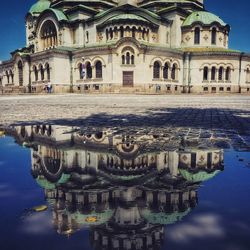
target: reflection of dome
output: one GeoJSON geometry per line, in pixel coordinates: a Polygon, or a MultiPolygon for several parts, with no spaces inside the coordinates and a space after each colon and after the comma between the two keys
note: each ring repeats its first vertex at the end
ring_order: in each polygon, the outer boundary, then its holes
{"type": "Polygon", "coordinates": [[[38,14],[49,8],[51,3],[49,2],[51,1],[45,0],[39,0],[38,2],[32,5],[29,11],[29,13],[34,14],[38,14]]]}
{"type": "Polygon", "coordinates": [[[56,184],[63,184],[67,182],[69,180],[70,176],[71,175],[66,174],[62,174],[61,178],[55,183],[48,181],[45,177],[41,176],[38,176],[36,179],[36,183],[37,181],[38,185],[45,189],[51,190],[49,189],[54,189],[56,188],[56,184]]]}
{"type": "Polygon", "coordinates": [[[109,209],[102,212],[93,212],[86,214],[82,214],[78,212],[77,212],[72,215],[70,215],[72,219],[76,221],[79,225],[89,225],[87,226],[96,225],[100,225],[104,223],[109,221],[113,214],[113,211],[109,209]]]}
{"type": "Polygon", "coordinates": [[[212,13],[204,11],[196,11],[198,12],[194,12],[187,17],[182,26],[191,26],[195,23],[199,23],[205,25],[210,25],[213,23],[218,23],[222,26],[226,26],[227,24],[221,19],[217,16],[212,13]]]}
{"type": "Polygon", "coordinates": [[[145,208],[142,212],[142,216],[146,219],[148,223],[154,224],[158,224],[165,225],[173,224],[181,220],[192,210],[189,207],[186,211],[182,212],[174,212],[170,214],[169,214],[162,212],[156,213],[146,209],[145,208]]]}
{"type": "Polygon", "coordinates": [[[206,181],[213,178],[214,177],[220,172],[222,171],[218,170],[217,170],[211,173],[207,173],[206,171],[199,171],[198,173],[194,173],[187,171],[189,170],[183,169],[179,169],[180,173],[183,177],[185,179],[188,181],[193,182],[201,182],[206,181]]]}

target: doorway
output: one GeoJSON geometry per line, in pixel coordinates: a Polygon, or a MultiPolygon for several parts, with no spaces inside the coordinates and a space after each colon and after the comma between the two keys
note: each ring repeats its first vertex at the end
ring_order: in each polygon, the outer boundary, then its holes
{"type": "Polygon", "coordinates": [[[134,75],[133,73],[135,72],[131,71],[123,71],[123,87],[133,87],[134,81],[134,75]]]}

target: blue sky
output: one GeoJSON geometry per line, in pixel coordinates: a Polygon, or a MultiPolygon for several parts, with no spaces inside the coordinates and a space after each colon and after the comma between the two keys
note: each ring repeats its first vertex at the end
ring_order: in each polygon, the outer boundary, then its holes
{"type": "MultiPolygon", "coordinates": [[[[250,52],[250,0],[216,0],[205,0],[205,5],[207,10],[212,12],[220,16],[223,20],[231,25],[230,42],[230,48],[250,52]]],[[[9,53],[17,48],[25,46],[25,29],[24,18],[29,8],[37,0],[11,0],[9,1],[1,1],[0,31],[0,60],[4,60],[10,58],[9,53]]]]}

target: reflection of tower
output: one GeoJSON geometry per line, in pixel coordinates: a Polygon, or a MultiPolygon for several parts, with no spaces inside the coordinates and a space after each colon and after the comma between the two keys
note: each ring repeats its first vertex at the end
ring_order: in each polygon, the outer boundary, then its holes
{"type": "Polygon", "coordinates": [[[115,249],[113,250],[124,249],[128,250],[131,249],[160,249],[164,236],[164,226],[159,225],[155,225],[148,223],[146,219],[142,216],[141,212],[141,208],[138,203],[138,199],[141,195],[140,190],[139,192],[134,188],[128,188],[120,191],[120,197],[116,199],[115,204],[115,211],[111,219],[106,223],[99,226],[93,227],[90,234],[91,243],[94,249],[115,249]]]}

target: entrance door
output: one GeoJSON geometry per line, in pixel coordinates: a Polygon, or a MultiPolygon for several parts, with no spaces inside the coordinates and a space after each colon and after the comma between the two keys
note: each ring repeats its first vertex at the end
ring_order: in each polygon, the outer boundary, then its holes
{"type": "Polygon", "coordinates": [[[133,71],[123,71],[123,87],[133,87],[133,82],[134,84],[133,77],[133,71]]]}

